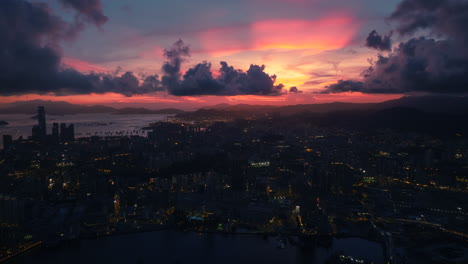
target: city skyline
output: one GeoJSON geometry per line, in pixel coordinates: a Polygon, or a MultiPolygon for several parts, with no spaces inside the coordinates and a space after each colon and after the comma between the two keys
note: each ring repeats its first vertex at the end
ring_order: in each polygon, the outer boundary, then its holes
{"type": "Polygon", "coordinates": [[[304,264],[385,264],[468,263],[468,35],[468,0],[112,0],[0,0],[0,264],[77,264],[88,263],[143,264],[147,263],[304,264]]]}
{"type": "MultiPolygon", "coordinates": [[[[315,108],[315,113],[287,107],[257,109],[257,116],[248,107],[241,111],[235,108],[215,109],[166,115],[162,114],[130,114],[96,113],[64,115],[60,127],[55,114],[48,119],[46,107],[38,105],[31,136],[3,135],[3,147],[0,156],[0,262],[27,263],[62,263],[65,257],[69,263],[99,263],[105,260],[124,264],[157,261],[169,262],[217,263],[221,260],[250,263],[270,262],[320,264],[423,263],[436,258],[448,264],[466,260],[467,216],[466,204],[468,151],[468,114],[460,115],[456,109],[466,109],[466,101],[449,100],[438,112],[424,112],[430,102],[441,98],[410,98],[403,100],[411,108],[385,104],[366,105],[342,104],[343,110],[315,108]]],[[[20,131],[27,115],[15,115],[23,118],[11,121],[12,131],[20,131]]]]}

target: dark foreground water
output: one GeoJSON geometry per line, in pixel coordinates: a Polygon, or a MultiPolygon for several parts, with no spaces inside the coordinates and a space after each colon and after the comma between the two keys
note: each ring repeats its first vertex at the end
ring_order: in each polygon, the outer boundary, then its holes
{"type": "Polygon", "coordinates": [[[331,248],[302,249],[289,244],[285,249],[278,249],[276,238],[272,237],[265,239],[257,235],[231,235],[186,233],[171,231],[163,231],[159,232],[143,233],[122,236],[108,237],[95,240],[83,240],[73,245],[65,246],[58,249],[38,249],[16,258],[10,262],[16,264],[31,263],[44,264],[107,263],[118,264],[165,263],[176,264],[215,263],[225,264],[274,263],[315,263],[320,264],[324,263],[328,256],[336,252],[343,252],[358,258],[372,260],[378,263],[383,263],[383,250],[380,244],[358,238],[335,239],[331,248]]]}

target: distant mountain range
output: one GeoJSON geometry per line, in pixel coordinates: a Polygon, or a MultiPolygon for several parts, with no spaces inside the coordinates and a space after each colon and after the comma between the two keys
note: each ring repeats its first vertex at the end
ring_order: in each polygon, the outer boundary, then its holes
{"type": "Polygon", "coordinates": [[[0,114],[36,114],[37,110],[37,106],[45,106],[47,114],[56,115],[82,114],[91,113],[132,114],[178,114],[179,117],[184,117],[189,118],[198,117],[202,118],[208,115],[213,115],[235,117],[241,118],[251,116],[261,116],[267,114],[279,114],[283,116],[293,115],[303,113],[325,113],[341,111],[372,111],[396,108],[406,108],[431,113],[442,113],[459,114],[468,113],[468,97],[440,96],[407,96],[399,99],[392,100],[379,103],[346,103],[340,102],[317,104],[306,104],[279,106],[239,104],[235,105],[225,104],[220,104],[212,106],[206,106],[196,111],[190,112],[174,108],[169,108],[154,110],[143,108],[117,108],[100,105],[89,106],[57,101],[46,101],[42,100],[22,101],[0,105],[0,114]]]}
{"type": "Polygon", "coordinates": [[[24,114],[33,115],[37,113],[37,106],[44,106],[47,114],[54,115],[67,115],[80,114],[103,113],[117,114],[121,115],[144,114],[179,114],[185,112],[182,110],[170,108],[156,110],[152,110],[144,108],[121,108],[121,109],[100,105],[89,106],[67,103],[69,102],[55,101],[34,100],[30,101],[20,101],[8,104],[0,105],[0,114],[24,114]]]}
{"type": "Polygon", "coordinates": [[[229,116],[239,117],[258,116],[277,113],[285,116],[298,114],[306,112],[313,113],[325,113],[341,111],[372,111],[396,108],[405,108],[417,110],[430,113],[444,113],[457,114],[468,113],[468,97],[441,96],[406,96],[399,99],[392,100],[379,103],[347,103],[339,102],[319,104],[308,104],[279,106],[257,105],[240,104],[236,105],[222,104],[212,106],[208,106],[193,112],[185,112],[177,116],[191,118],[202,117],[206,115],[218,116],[220,117],[229,116]]]}
{"type": "Polygon", "coordinates": [[[353,128],[361,130],[373,129],[390,129],[409,132],[418,132],[426,134],[449,136],[461,135],[468,136],[468,98],[462,97],[438,96],[410,96],[380,103],[367,103],[363,104],[347,103],[314,104],[306,105],[276,106],[241,105],[218,105],[211,107],[206,107],[197,111],[178,114],[177,118],[195,120],[204,120],[258,118],[273,118],[279,123],[286,127],[293,127],[298,124],[320,127],[353,128]]]}
{"type": "Polygon", "coordinates": [[[232,105],[222,104],[211,107],[205,107],[202,109],[210,109],[230,111],[247,111],[245,110],[264,112],[280,112],[286,114],[293,114],[301,112],[312,112],[323,113],[336,111],[357,110],[380,110],[399,107],[412,108],[427,112],[457,113],[464,112],[468,112],[468,97],[442,96],[406,96],[401,98],[378,103],[350,103],[340,102],[317,104],[307,104],[280,106],[247,105],[247,104],[232,105]]]}

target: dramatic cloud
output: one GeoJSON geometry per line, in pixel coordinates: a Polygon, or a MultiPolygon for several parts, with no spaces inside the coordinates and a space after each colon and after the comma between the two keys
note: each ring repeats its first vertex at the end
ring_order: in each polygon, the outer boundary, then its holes
{"type": "Polygon", "coordinates": [[[326,50],[343,48],[351,42],[355,35],[358,29],[359,23],[354,17],[348,14],[341,14],[339,15],[326,15],[320,19],[310,20],[302,20],[298,19],[290,20],[286,19],[264,20],[242,25],[227,27],[219,27],[213,28],[200,32],[197,37],[202,45],[203,51],[209,52],[215,55],[230,54],[243,51],[276,49],[283,50],[311,49],[321,51],[326,50]]]}
{"type": "Polygon", "coordinates": [[[327,87],[328,89],[329,90],[322,92],[325,93],[332,93],[351,92],[365,92],[363,86],[364,88],[364,83],[359,81],[349,80],[339,80],[338,83],[327,87]]]}
{"type": "Polygon", "coordinates": [[[398,6],[396,11],[391,15],[390,20],[397,23],[397,30],[402,36],[417,33],[428,33],[428,37],[418,37],[402,43],[392,52],[387,56],[379,55],[377,59],[368,70],[363,73],[363,81],[342,81],[328,87],[326,92],[336,93],[350,91],[358,91],[366,93],[399,93],[420,92],[443,93],[468,93],[468,49],[466,45],[468,38],[468,32],[466,28],[468,21],[468,0],[448,0],[444,1],[432,0],[404,0],[398,6]]]}
{"type": "Polygon", "coordinates": [[[214,78],[211,69],[211,64],[207,62],[200,63],[190,69],[182,76],[181,71],[181,65],[190,54],[189,47],[184,44],[182,40],[178,40],[170,49],[165,50],[164,54],[167,61],[163,66],[164,75],[162,79],[162,84],[170,94],[180,96],[215,95],[279,95],[282,93],[283,85],[275,85],[276,75],[271,76],[264,72],[266,66],[252,65],[246,72],[236,69],[224,62],[220,62],[219,77],[214,78]]]}
{"type": "Polygon", "coordinates": [[[301,91],[295,86],[291,87],[290,86],[289,93],[298,94],[303,92],[301,91]]]}
{"type": "Polygon", "coordinates": [[[181,68],[182,62],[186,61],[186,58],[190,56],[189,48],[182,40],[178,40],[170,49],[164,49],[164,57],[166,58],[166,62],[162,68],[164,75],[162,79],[162,84],[166,87],[171,87],[177,89],[181,75],[181,68]]]}
{"type": "Polygon", "coordinates": [[[30,94],[49,94],[60,95],[117,93],[127,96],[150,93],[160,91],[166,91],[173,95],[278,95],[282,93],[283,85],[275,85],[276,75],[271,76],[264,72],[265,66],[251,65],[248,71],[244,72],[233,68],[222,62],[219,77],[215,78],[211,71],[211,64],[203,62],[190,69],[182,76],[181,65],[190,54],[188,46],[181,40],[177,41],[171,48],[164,51],[165,63],[162,68],[164,75],[160,81],[158,75],[137,76],[130,72],[120,74],[120,70],[113,73],[99,72],[83,73],[76,70],[70,60],[62,59],[60,47],[62,42],[73,39],[84,27],[85,22],[100,26],[107,21],[107,17],[103,15],[100,0],[60,0],[66,7],[70,7],[77,12],[73,21],[69,22],[52,13],[52,9],[45,3],[32,3],[25,0],[2,0],[0,7],[0,80],[0,96],[30,94]]]}
{"type": "Polygon", "coordinates": [[[161,91],[164,89],[160,86],[160,82],[157,75],[150,75],[146,77],[142,83],[139,80],[132,72],[126,72],[122,75],[118,76],[107,74],[97,74],[93,76],[93,74],[87,75],[88,80],[92,82],[92,90],[87,91],[86,93],[99,93],[99,94],[111,92],[121,94],[129,97],[134,95],[151,93],[154,92],[161,91]]]}
{"type": "Polygon", "coordinates": [[[93,23],[97,26],[101,26],[108,21],[108,17],[103,14],[103,12],[100,0],[59,0],[65,7],[74,8],[78,13],[78,17],[82,16],[85,19],[93,23]]]}
{"type": "Polygon", "coordinates": [[[369,35],[366,40],[366,46],[372,48],[383,51],[387,51],[391,50],[392,43],[391,42],[391,33],[385,36],[380,36],[382,35],[378,34],[374,29],[369,35]]]}
{"type": "MultiPolygon", "coordinates": [[[[68,60],[62,61],[59,47],[61,41],[72,39],[82,29],[81,22],[74,21],[70,23],[53,14],[49,6],[43,3],[32,3],[22,0],[2,0],[0,7],[0,58],[0,95],[43,94],[51,93],[57,95],[100,93],[114,92],[128,96],[153,92],[162,90],[159,80],[157,75],[146,76],[141,85],[139,79],[128,71],[121,76],[113,74],[95,73],[83,74],[71,67],[68,60]],[[66,67],[62,64],[68,64],[66,67]]],[[[105,22],[102,15],[99,1],[68,1],[82,14],[94,17],[91,22],[100,25],[105,22]]]]}
{"type": "Polygon", "coordinates": [[[468,21],[468,1],[464,0],[403,0],[398,6],[389,19],[398,22],[397,31],[403,35],[414,33],[420,30],[428,30],[439,36],[449,36],[459,41],[468,39],[468,31],[465,29],[468,21]]]}
{"type": "Polygon", "coordinates": [[[60,55],[57,49],[59,41],[72,38],[77,33],[77,29],[72,25],[62,20],[61,18],[50,13],[49,7],[45,4],[33,3],[17,0],[4,0],[0,6],[0,34],[3,38],[0,38],[0,80],[1,88],[0,93],[4,95],[13,94],[19,94],[31,92],[45,93],[57,88],[59,85],[66,85],[74,81],[67,78],[74,78],[76,74],[72,71],[66,71],[63,75],[59,72],[60,64],[60,55]]]}

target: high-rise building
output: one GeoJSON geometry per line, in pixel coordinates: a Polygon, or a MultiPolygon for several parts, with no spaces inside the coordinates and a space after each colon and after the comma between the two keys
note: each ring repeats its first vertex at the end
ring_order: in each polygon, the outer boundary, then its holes
{"type": "Polygon", "coordinates": [[[55,144],[58,144],[60,141],[59,127],[58,123],[53,123],[52,132],[52,139],[55,144]]]}
{"type": "Polygon", "coordinates": [[[69,142],[73,141],[75,140],[74,133],[74,125],[72,124],[70,124],[68,128],[68,136],[69,142]]]}
{"type": "Polygon", "coordinates": [[[60,126],[60,138],[62,143],[75,141],[74,140],[74,126],[75,125],[71,124],[67,127],[66,123],[61,123],[60,126]]]}
{"type": "Polygon", "coordinates": [[[10,149],[13,143],[12,136],[10,135],[3,135],[3,149],[6,150],[10,149]]]}
{"type": "Polygon", "coordinates": [[[40,129],[38,125],[34,125],[32,128],[32,139],[36,142],[40,142],[41,140],[40,129]]]}
{"type": "Polygon", "coordinates": [[[45,109],[42,105],[37,108],[37,114],[38,124],[33,126],[32,131],[32,139],[37,142],[45,144],[47,139],[46,120],[45,113],[45,109]]]}
{"type": "Polygon", "coordinates": [[[45,143],[47,131],[46,128],[46,124],[45,109],[43,106],[39,106],[37,110],[38,112],[38,121],[39,135],[43,143],[44,141],[45,143]]]}
{"type": "Polygon", "coordinates": [[[66,123],[61,123],[60,126],[60,138],[61,142],[64,142],[65,135],[67,130],[67,126],[66,123]]]}

